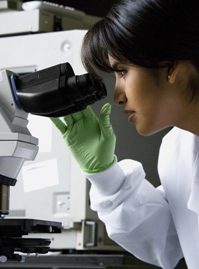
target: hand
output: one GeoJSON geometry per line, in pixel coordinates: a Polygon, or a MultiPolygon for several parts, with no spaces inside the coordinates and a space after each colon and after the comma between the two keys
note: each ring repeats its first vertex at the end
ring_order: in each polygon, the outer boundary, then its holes
{"type": "Polygon", "coordinates": [[[94,173],[102,171],[110,167],[115,161],[115,157],[114,153],[115,149],[116,139],[114,132],[110,123],[111,104],[106,104],[102,107],[99,118],[98,118],[89,105],[85,110],[69,115],[65,116],[62,120],[58,118],[50,118],[55,125],[61,132],[65,141],[72,153],[74,157],[79,164],[82,170],[87,173],[94,173]]]}

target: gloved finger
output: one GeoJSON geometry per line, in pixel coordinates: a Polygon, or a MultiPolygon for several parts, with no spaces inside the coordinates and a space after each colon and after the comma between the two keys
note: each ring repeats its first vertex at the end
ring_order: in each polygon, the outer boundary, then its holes
{"type": "Polygon", "coordinates": [[[77,122],[81,120],[84,116],[82,112],[83,111],[79,111],[79,112],[74,113],[70,116],[72,116],[74,121],[77,122]]]}
{"type": "Polygon", "coordinates": [[[86,109],[82,111],[82,113],[86,119],[87,118],[92,117],[94,114],[94,112],[90,106],[86,106],[88,107],[86,109]]]}
{"type": "Polygon", "coordinates": [[[67,126],[70,126],[74,124],[74,120],[72,115],[66,115],[68,116],[64,116],[63,119],[67,126]]]}
{"type": "Polygon", "coordinates": [[[67,130],[67,126],[62,122],[63,121],[58,118],[50,118],[50,119],[53,123],[59,130],[63,135],[67,130]]]}
{"type": "Polygon", "coordinates": [[[87,117],[91,114],[92,116],[92,110],[89,106],[84,110],[80,111],[66,116],[63,118],[64,122],[68,125],[66,126],[70,126],[74,124],[74,122],[78,122],[80,120],[85,117],[87,117]]]}
{"type": "Polygon", "coordinates": [[[108,104],[105,104],[102,108],[100,113],[99,120],[101,127],[105,128],[106,129],[111,127],[110,118],[111,108],[111,104],[107,103],[108,104]]]}

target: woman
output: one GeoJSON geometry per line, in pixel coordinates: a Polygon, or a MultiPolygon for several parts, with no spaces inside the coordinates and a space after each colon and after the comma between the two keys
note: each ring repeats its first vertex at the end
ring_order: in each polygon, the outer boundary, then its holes
{"type": "Polygon", "coordinates": [[[122,105],[130,123],[135,125],[138,132],[142,135],[151,135],[167,127],[175,127],[164,137],[160,150],[158,168],[161,183],[161,187],[155,188],[147,181],[141,164],[133,160],[124,160],[118,163],[114,152],[116,139],[109,120],[110,108],[109,103],[104,106],[98,119],[89,106],[85,111],[64,117],[66,124],[58,119],[52,119],[62,133],[68,145],[79,164],[86,178],[92,183],[91,195],[91,207],[98,212],[100,219],[105,223],[109,236],[124,248],[146,262],[168,269],[173,269],[183,256],[189,269],[198,269],[199,261],[199,15],[199,2],[194,0],[123,0],[116,3],[106,17],[89,30],[85,37],[82,49],[82,59],[89,73],[98,76],[98,69],[108,72],[113,72],[116,78],[114,98],[116,104],[122,105]]]}

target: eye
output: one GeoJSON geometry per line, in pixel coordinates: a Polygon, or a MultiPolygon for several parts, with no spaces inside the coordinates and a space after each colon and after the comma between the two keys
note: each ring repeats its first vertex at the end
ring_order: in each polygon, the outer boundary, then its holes
{"type": "Polygon", "coordinates": [[[127,72],[128,71],[122,68],[120,68],[114,72],[118,73],[120,76],[120,77],[124,77],[126,74],[127,72]]]}
{"type": "Polygon", "coordinates": [[[123,69],[120,70],[121,77],[124,77],[126,75],[127,71],[123,69]]]}

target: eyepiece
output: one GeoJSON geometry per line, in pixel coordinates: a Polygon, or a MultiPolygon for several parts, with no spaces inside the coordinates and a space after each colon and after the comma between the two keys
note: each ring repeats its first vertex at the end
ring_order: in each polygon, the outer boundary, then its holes
{"type": "Polygon", "coordinates": [[[101,80],[95,79],[90,75],[89,74],[85,74],[83,75],[70,77],[67,82],[68,88],[71,89],[76,90],[73,92],[77,94],[76,95],[75,100],[78,101],[82,99],[82,100],[88,97],[90,97],[94,95],[97,95],[99,99],[100,100],[104,98],[107,94],[105,86],[101,80]]]}

